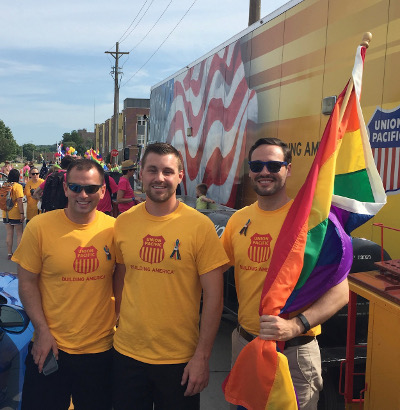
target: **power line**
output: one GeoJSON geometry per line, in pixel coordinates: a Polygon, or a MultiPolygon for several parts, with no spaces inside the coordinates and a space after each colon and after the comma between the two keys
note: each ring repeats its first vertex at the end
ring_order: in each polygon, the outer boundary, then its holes
{"type": "MultiPolygon", "coordinates": [[[[124,34],[121,38],[120,42],[122,42],[126,40],[132,33],[136,28],[147,13],[147,12],[151,6],[153,4],[154,0],[151,0],[150,4],[149,5],[143,14],[140,18],[139,20],[129,33],[124,37],[124,36],[126,32],[124,34]],[[122,38],[123,37],[125,38],[122,38]]],[[[132,23],[131,26],[133,23],[132,21],[132,23]]]]}
{"type": "Polygon", "coordinates": [[[153,53],[139,69],[125,82],[121,85],[121,87],[125,86],[131,79],[137,75],[137,73],[141,71],[158,51],[167,40],[186,16],[189,12],[196,2],[198,0],[194,0],[192,4],[191,5],[178,22],[175,26],[170,32],[167,36],[153,53]]]}
{"type": "Polygon", "coordinates": [[[130,51],[131,52],[137,48],[146,38],[155,27],[166,12],[173,1],[174,0],[170,0],[170,1],[159,17],[154,24],[145,35],[130,51]]]}
{"type": "MultiPolygon", "coordinates": [[[[138,47],[147,37],[150,33],[155,27],[161,19],[166,12],[173,1],[174,0],[170,0],[170,1],[166,7],[153,25],[140,41],[128,52],[130,53],[138,47]]],[[[126,63],[129,59],[130,56],[129,55],[123,64],[122,67],[123,68],[126,63]]]]}
{"type": "Polygon", "coordinates": [[[123,40],[122,39],[127,32],[133,24],[137,18],[140,14],[142,10],[148,1],[149,0],[145,0],[145,1],[137,14],[133,20],[125,31],[122,35],[118,41],[119,43],[123,40]]]}

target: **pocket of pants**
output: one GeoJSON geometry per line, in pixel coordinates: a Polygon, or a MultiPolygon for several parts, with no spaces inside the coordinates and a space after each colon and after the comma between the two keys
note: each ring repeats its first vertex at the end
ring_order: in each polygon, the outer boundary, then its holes
{"type": "Polygon", "coordinates": [[[319,349],[315,349],[314,346],[310,346],[306,345],[300,346],[297,350],[297,361],[298,367],[300,371],[307,383],[311,385],[313,384],[317,390],[322,390],[321,364],[321,360],[320,356],[319,349]]]}

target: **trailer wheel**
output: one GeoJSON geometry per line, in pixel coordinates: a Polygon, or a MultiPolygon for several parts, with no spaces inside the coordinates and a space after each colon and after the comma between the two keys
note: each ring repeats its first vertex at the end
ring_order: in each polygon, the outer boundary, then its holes
{"type": "Polygon", "coordinates": [[[318,410],[344,410],[345,408],[344,400],[343,396],[339,394],[339,386],[338,388],[339,374],[338,369],[334,368],[330,368],[329,371],[323,372],[323,389],[320,393],[318,404],[318,410]]]}

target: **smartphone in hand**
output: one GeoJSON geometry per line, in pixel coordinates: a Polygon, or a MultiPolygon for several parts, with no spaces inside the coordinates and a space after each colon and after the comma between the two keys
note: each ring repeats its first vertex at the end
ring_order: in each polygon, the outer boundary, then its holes
{"type": "Polygon", "coordinates": [[[46,376],[51,374],[58,370],[58,364],[53,352],[52,349],[51,349],[45,360],[43,367],[43,374],[46,376]]]}

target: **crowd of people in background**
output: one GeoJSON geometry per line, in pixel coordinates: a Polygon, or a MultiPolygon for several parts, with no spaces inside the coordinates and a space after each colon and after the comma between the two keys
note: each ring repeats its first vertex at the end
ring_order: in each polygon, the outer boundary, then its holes
{"type": "MultiPolygon", "coordinates": [[[[48,177],[54,173],[64,173],[65,182],[67,168],[72,161],[80,158],[67,155],[60,162],[44,161],[40,169],[31,161],[26,161],[21,168],[13,167],[11,162],[6,160],[0,170],[7,178],[6,183],[12,185],[11,196],[14,206],[8,212],[2,211],[3,221],[6,228],[6,241],[9,260],[13,256],[14,234],[16,232],[16,245],[19,245],[22,235],[24,223],[28,223],[37,215],[46,211],[41,201],[46,185],[48,177]],[[26,202],[26,209],[23,208],[26,202]]],[[[136,165],[131,159],[123,162],[121,166],[107,164],[105,174],[105,184],[106,188],[104,196],[97,205],[98,210],[114,217],[127,210],[138,203],[135,198],[134,189],[134,174],[137,169],[136,165]]],[[[65,201],[55,205],[52,209],[63,208],[68,203],[65,197],[65,201]]],[[[64,197],[61,185],[61,196],[64,197]]]]}
{"type": "MultiPolygon", "coordinates": [[[[6,160],[0,170],[5,175],[10,176],[7,181],[15,184],[12,195],[14,200],[14,210],[9,212],[11,217],[7,218],[3,210],[3,221],[6,226],[7,236],[8,258],[11,259],[12,254],[14,230],[17,234],[16,244],[19,244],[22,234],[24,220],[26,224],[39,214],[46,211],[41,202],[48,176],[54,173],[64,173],[65,182],[67,168],[72,161],[81,158],[67,155],[57,162],[43,162],[40,168],[31,161],[25,161],[23,167],[14,168],[10,161],[6,160]],[[21,200],[21,210],[17,203],[21,200]],[[26,202],[26,209],[22,206],[26,202]]],[[[104,196],[97,205],[97,210],[111,216],[116,217],[142,201],[135,197],[134,188],[138,170],[135,162],[131,160],[124,160],[120,166],[108,164],[103,166],[105,173],[105,184],[106,188],[104,196]]],[[[203,183],[196,186],[196,193],[197,199],[195,208],[200,210],[205,209],[216,209],[215,201],[207,197],[208,186],[203,183]]],[[[66,197],[64,202],[49,209],[61,208],[67,205],[66,197]]],[[[180,195],[180,185],[178,185],[177,194],[180,195]]]]}

